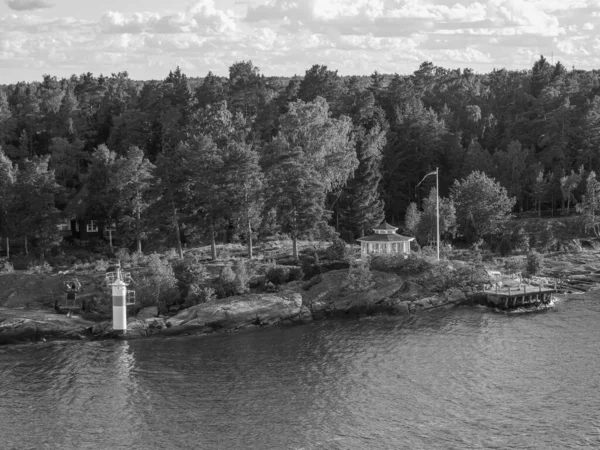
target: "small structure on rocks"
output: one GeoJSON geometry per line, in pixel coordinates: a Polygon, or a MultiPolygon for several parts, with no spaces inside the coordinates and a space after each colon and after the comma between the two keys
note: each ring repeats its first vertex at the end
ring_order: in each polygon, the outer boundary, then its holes
{"type": "Polygon", "coordinates": [[[375,254],[395,254],[397,253],[410,254],[410,242],[416,238],[403,236],[396,233],[397,228],[384,221],[379,225],[373,228],[374,234],[357,239],[361,244],[361,257],[365,259],[368,255],[375,254]]]}
{"type": "Polygon", "coordinates": [[[519,286],[500,286],[496,284],[490,289],[485,290],[484,293],[488,306],[495,307],[499,309],[506,310],[522,307],[534,307],[536,308],[550,305],[552,300],[552,294],[556,292],[556,289],[546,288],[519,283],[519,286]]]}

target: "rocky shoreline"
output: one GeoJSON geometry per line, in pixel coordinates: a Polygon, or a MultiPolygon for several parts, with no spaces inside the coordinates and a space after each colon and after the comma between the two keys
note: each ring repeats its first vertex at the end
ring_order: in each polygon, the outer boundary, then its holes
{"type": "MultiPolygon", "coordinates": [[[[129,318],[126,336],[114,334],[110,320],[97,321],[84,319],[78,316],[69,317],[47,310],[0,308],[0,345],[51,340],[92,340],[116,338],[134,339],[149,336],[167,336],[191,334],[204,334],[277,325],[281,326],[299,324],[331,317],[345,317],[358,318],[370,315],[410,315],[443,308],[449,308],[465,305],[485,304],[480,293],[470,290],[450,289],[442,294],[432,295],[423,286],[395,274],[373,271],[374,287],[366,292],[354,292],[344,287],[347,270],[339,270],[326,273],[308,282],[296,282],[285,285],[281,291],[274,293],[248,294],[223,299],[186,308],[171,317],[159,316],[156,307],[144,308],[135,316],[129,318]]],[[[564,285],[573,287],[577,278],[581,278],[583,285],[577,284],[575,291],[592,288],[592,281],[600,280],[595,274],[584,277],[569,277],[564,285]]]]}

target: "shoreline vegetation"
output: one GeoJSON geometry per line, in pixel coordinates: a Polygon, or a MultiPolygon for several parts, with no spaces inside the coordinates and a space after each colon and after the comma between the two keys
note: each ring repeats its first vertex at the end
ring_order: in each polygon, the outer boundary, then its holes
{"type": "Polygon", "coordinates": [[[225,245],[220,248],[222,259],[213,262],[208,257],[209,247],[188,250],[183,261],[175,257],[173,251],[160,255],[131,255],[123,261],[124,268],[131,273],[139,293],[137,304],[129,308],[129,321],[126,336],[119,336],[112,332],[110,291],[103,280],[110,261],[89,252],[87,260],[68,267],[6,271],[0,277],[0,344],[57,340],[89,340],[214,333],[274,326],[287,326],[330,318],[359,318],[376,315],[393,315],[406,316],[440,309],[485,304],[481,291],[496,282],[515,285],[521,280],[535,286],[550,287],[557,284],[559,292],[584,292],[600,286],[600,239],[574,239],[560,251],[549,252],[532,262],[531,252],[504,256],[480,250],[443,248],[441,261],[437,262],[430,247],[408,255],[377,255],[366,263],[357,259],[357,249],[346,245],[302,242],[299,261],[289,257],[290,242],[273,242],[270,248],[249,261],[234,254],[244,252],[244,246],[225,245]],[[64,296],[62,285],[73,278],[82,283],[83,288],[78,297],[84,308],[69,316],[54,310],[64,296]],[[303,280],[303,270],[319,272],[303,280]],[[170,301],[158,294],[161,290],[171,297],[170,301]],[[203,286],[194,288],[200,277],[203,286]],[[174,277],[169,282],[168,267],[174,277]],[[502,272],[502,277],[494,276],[494,271],[502,272]]]}
{"type": "MultiPolygon", "coordinates": [[[[492,272],[506,273],[505,284],[525,277],[531,285],[553,286],[555,279],[564,292],[595,288],[600,231],[600,157],[600,71],[575,70],[541,56],[528,71],[495,70],[481,75],[470,69],[445,69],[425,60],[414,73],[344,77],[320,64],[293,78],[265,77],[251,61],[234,62],[227,77],[190,78],[178,67],[161,80],[137,81],[124,72],[96,76],[90,73],[60,79],[46,74],[40,82],[0,85],[0,255],[0,338],[0,342],[57,338],[101,338],[110,336],[110,291],[103,277],[117,258],[133,276],[135,297],[128,336],[223,330],[300,322],[332,316],[357,317],[372,314],[407,314],[454,305],[479,303],[478,293],[495,282],[492,272]],[[410,240],[410,257],[376,254],[365,262],[354,244],[383,222],[391,224],[410,240]],[[51,313],[60,303],[68,280],[80,287],[81,310],[73,318],[51,313]],[[433,246],[442,241],[440,261],[433,246]]],[[[382,245],[372,242],[366,251],[381,251],[382,245]]]]}

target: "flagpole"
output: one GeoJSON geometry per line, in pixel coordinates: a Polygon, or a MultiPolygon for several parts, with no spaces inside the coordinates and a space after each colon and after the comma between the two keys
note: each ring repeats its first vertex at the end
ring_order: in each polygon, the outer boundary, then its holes
{"type": "Polygon", "coordinates": [[[436,206],[437,228],[437,259],[439,262],[440,258],[440,235],[439,226],[440,222],[439,203],[439,170],[436,166],[436,206]]]}
{"type": "Polygon", "coordinates": [[[416,187],[420,186],[421,183],[430,175],[436,175],[436,220],[437,254],[437,260],[440,261],[440,240],[439,223],[440,219],[439,206],[439,169],[437,166],[435,172],[431,172],[425,175],[422,180],[418,183],[416,187]]]}

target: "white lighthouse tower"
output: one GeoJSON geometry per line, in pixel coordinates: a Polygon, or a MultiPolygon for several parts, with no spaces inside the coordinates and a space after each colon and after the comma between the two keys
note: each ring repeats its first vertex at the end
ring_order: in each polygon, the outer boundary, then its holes
{"type": "Polygon", "coordinates": [[[135,304],[135,292],[126,289],[131,281],[131,277],[129,273],[124,273],[121,268],[120,261],[117,261],[116,270],[112,272],[107,272],[106,277],[108,283],[112,290],[113,329],[117,334],[126,334],[127,328],[127,306],[135,304]]]}

